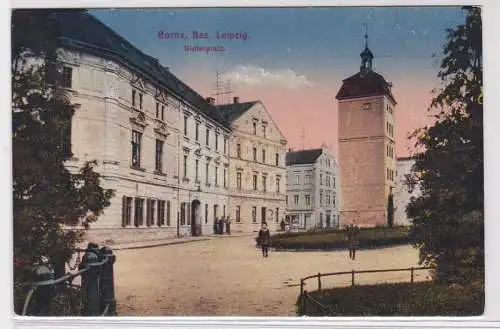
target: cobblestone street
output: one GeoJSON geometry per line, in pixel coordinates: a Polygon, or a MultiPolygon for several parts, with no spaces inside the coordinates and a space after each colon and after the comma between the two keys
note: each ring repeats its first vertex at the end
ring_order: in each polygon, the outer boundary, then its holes
{"type": "MultiPolygon", "coordinates": [[[[212,315],[251,316],[294,316],[296,311],[295,305],[299,290],[299,278],[318,273],[358,270],[401,268],[417,266],[418,252],[410,246],[400,246],[375,250],[359,251],[355,261],[348,260],[348,252],[271,252],[268,258],[263,258],[250,237],[231,237],[144,249],[118,250],[115,268],[116,292],[119,314],[123,316],[166,316],[171,315],[208,316],[212,315]]],[[[356,283],[363,284],[379,282],[409,281],[410,272],[356,274],[356,283]]],[[[352,278],[348,275],[322,278],[323,288],[349,285],[352,278]]],[[[427,273],[422,271],[416,271],[415,280],[426,279],[427,273]]],[[[317,288],[315,280],[309,280],[306,289],[313,290],[317,288]]]]}

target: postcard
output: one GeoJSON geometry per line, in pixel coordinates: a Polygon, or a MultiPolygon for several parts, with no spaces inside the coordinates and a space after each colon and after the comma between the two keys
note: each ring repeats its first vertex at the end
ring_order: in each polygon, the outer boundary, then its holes
{"type": "Polygon", "coordinates": [[[467,6],[427,7],[347,7],[12,9],[11,47],[14,270],[14,311],[18,316],[163,317],[202,316],[263,317],[482,316],[485,304],[482,8],[467,6]]]}

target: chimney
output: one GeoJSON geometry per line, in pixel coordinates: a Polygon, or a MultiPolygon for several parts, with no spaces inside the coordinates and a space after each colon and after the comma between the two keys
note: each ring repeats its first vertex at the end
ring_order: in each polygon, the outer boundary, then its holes
{"type": "Polygon", "coordinates": [[[233,100],[234,104],[238,104],[239,102],[239,97],[233,97],[233,100]]]}
{"type": "Polygon", "coordinates": [[[289,152],[293,152],[293,148],[289,148],[288,151],[289,152]]]}
{"type": "Polygon", "coordinates": [[[206,100],[209,104],[214,105],[215,103],[215,98],[211,97],[207,97],[206,100]]]}

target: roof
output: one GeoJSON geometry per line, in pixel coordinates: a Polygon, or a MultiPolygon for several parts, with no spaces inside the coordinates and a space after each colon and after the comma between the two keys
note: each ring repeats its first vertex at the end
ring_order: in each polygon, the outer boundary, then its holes
{"type": "Polygon", "coordinates": [[[323,153],[323,149],[319,148],[321,149],[300,150],[302,151],[287,152],[286,155],[286,165],[311,164],[315,163],[319,156],[323,153]]]}
{"type": "Polygon", "coordinates": [[[395,103],[396,103],[389,84],[382,75],[370,70],[363,75],[359,72],[348,78],[343,80],[342,86],[336,96],[336,100],[382,95],[386,95],[395,103]]]}
{"type": "Polygon", "coordinates": [[[217,109],[221,115],[227,122],[231,123],[237,119],[252,107],[260,101],[252,101],[250,102],[238,103],[226,104],[217,106],[217,109]]]}
{"type": "Polygon", "coordinates": [[[193,105],[196,109],[215,121],[229,129],[229,124],[223,119],[216,109],[214,105],[209,104],[208,101],[174,75],[168,69],[161,65],[157,59],[142,52],[110,28],[93,16],[85,12],[70,11],[66,12],[60,11],[54,11],[51,16],[57,19],[60,25],[61,35],[60,39],[62,46],[83,50],[121,62],[132,69],[145,75],[178,97],[193,105]]]}

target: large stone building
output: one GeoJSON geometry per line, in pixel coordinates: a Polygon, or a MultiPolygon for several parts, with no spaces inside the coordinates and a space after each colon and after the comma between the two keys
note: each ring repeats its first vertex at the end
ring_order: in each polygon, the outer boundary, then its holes
{"type": "Polygon", "coordinates": [[[232,132],[229,144],[230,153],[229,180],[229,200],[230,218],[233,224],[233,230],[241,232],[250,232],[257,231],[263,222],[267,223],[272,230],[276,229],[280,221],[284,219],[286,182],[285,171],[285,164],[286,142],[278,127],[264,106],[260,101],[254,101],[240,103],[236,96],[233,103],[222,105],[217,107],[223,117],[231,124],[232,132]]]}
{"type": "Polygon", "coordinates": [[[91,15],[82,13],[59,13],[54,15],[59,20],[62,31],[62,45],[58,59],[61,64],[62,85],[71,97],[71,101],[79,105],[71,124],[72,157],[67,164],[69,170],[78,170],[86,160],[97,160],[103,187],[115,190],[116,195],[97,222],[92,225],[88,238],[99,242],[112,240],[116,242],[147,240],[176,236],[213,233],[213,219],[228,214],[228,179],[230,126],[222,117],[211,100],[205,99],[181,81],[155,59],[143,53],[91,15]]]}
{"type": "Polygon", "coordinates": [[[387,82],[383,76],[373,71],[372,66],[373,55],[365,42],[365,48],[361,54],[361,66],[359,72],[344,80],[342,86],[335,97],[338,101],[339,129],[339,159],[341,183],[341,215],[343,222],[348,223],[355,219],[359,225],[366,226],[383,225],[387,223],[387,210],[388,196],[395,186],[396,161],[395,156],[395,121],[394,117],[396,102],[391,90],[391,84],[387,82]]]}
{"type": "Polygon", "coordinates": [[[298,225],[299,229],[306,230],[314,228],[338,228],[340,225],[338,191],[338,166],[334,156],[328,149],[324,148],[319,149],[303,150],[293,152],[291,151],[286,154],[287,178],[286,217],[288,223],[298,225]]]}

